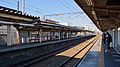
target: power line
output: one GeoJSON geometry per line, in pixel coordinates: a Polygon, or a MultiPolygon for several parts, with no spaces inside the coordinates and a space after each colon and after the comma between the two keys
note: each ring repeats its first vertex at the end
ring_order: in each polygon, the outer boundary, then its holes
{"type": "MultiPolygon", "coordinates": [[[[52,13],[45,10],[43,10],[30,4],[29,3],[31,2],[27,2],[26,6],[29,7],[27,6],[31,6],[28,8],[33,7],[35,9],[42,11],[49,13],[52,13]]],[[[18,2],[21,3],[22,5],[22,2],[18,2]]],[[[16,1],[17,3],[17,0],[16,1]]]]}
{"type": "MultiPolygon", "coordinates": [[[[74,10],[77,10],[73,7],[67,1],[65,1],[66,4],[63,3],[63,2],[60,1],[60,0],[56,0],[70,10],[72,10],[74,12],[74,10]],[[68,7],[66,4],[69,4],[69,6],[71,6],[72,8],[68,7]],[[73,8],[73,9],[72,9],[73,8]],[[74,9],[74,10],[73,9],[74,9]]],[[[1,1],[11,5],[17,6],[17,4],[6,1],[5,0],[0,0],[1,1]]],[[[27,7],[27,6],[26,9],[37,13],[42,14],[41,12],[27,7]]],[[[41,10],[41,9],[35,7],[35,9],[41,10]]],[[[32,7],[34,7],[34,6],[28,5],[32,7]]],[[[82,17],[83,19],[82,20],[85,19],[85,18],[82,17]]],[[[80,18],[81,16],[78,15],[80,18]]],[[[18,1],[16,0],[16,2],[18,1]]],[[[21,3],[21,2],[20,3],[21,3]]]]}
{"type": "MultiPolygon", "coordinates": [[[[74,7],[65,0],[63,1],[70,6],[76,11],[77,11],[74,7]]],[[[78,14],[78,16],[79,16],[79,15],[78,14]]],[[[80,17],[81,17],[81,16],[80,15],[80,17]]]]}
{"type": "MultiPolygon", "coordinates": [[[[69,7],[71,11],[71,8],[73,8],[75,11],[78,11],[70,4],[66,0],[63,1],[70,6],[71,6],[69,7]],[[72,7],[70,8],[70,7],[72,7]]],[[[77,15],[77,18],[78,18],[78,16],[82,18],[82,21],[84,18],[81,15],[77,15]]],[[[65,4],[60,1],[60,0],[58,0],[62,4],[66,6],[65,4]]],[[[68,7],[68,6],[67,6],[68,7]]]]}
{"type": "Polygon", "coordinates": [[[2,0],[0,0],[1,1],[9,4],[12,5],[16,6],[16,4],[6,1],[2,0]]]}
{"type": "MultiPolygon", "coordinates": [[[[36,10],[26,7],[24,8],[26,9],[40,14],[44,14],[41,12],[36,10]]],[[[17,6],[17,4],[14,4],[14,3],[2,0],[0,0],[1,1],[2,1],[8,4],[12,5],[17,6]]],[[[18,2],[21,4],[22,4],[22,2],[18,2]]],[[[38,9],[40,8],[35,8],[38,9]]],[[[17,3],[17,0],[16,1],[17,3]]],[[[21,8],[21,5],[20,6],[21,8]]]]}
{"type": "Polygon", "coordinates": [[[75,10],[77,11],[74,7],[65,0],[63,1],[75,10]]]}
{"type": "MultiPolygon", "coordinates": [[[[77,11],[74,7],[69,4],[66,0],[64,0],[64,2],[71,6],[73,9],[77,11]]],[[[76,20],[78,17],[78,16],[82,18],[83,21],[84,18],[82,17],[86,17],[85,16],[77,15],[76,18],[77,16],[76,20]]]]}
{"type": "Polygon", "coordinates": [[[73,9],[72,9],[63,3],[59,0],[56,0],[63,5],[71,11],[71,9],[74,13],[73,9]]]}
{"type": "MultiPolygon", "coordinates": [[[[6,1],[2,0],[0,0],[1,1],[11,5],[18,6],[16,4],[6,1]]],[[[29,8],[25,8],[27,9],[37,13],[41,14],[41,12],[34,10],[33,10],[29,8]]]]}

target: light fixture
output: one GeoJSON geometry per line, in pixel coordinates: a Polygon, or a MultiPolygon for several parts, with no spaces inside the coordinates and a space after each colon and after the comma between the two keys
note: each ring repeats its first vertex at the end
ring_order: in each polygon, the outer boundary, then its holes
{"type": "Polygon", "coordinates": [[[91,11],[95,20],[98,20],[96,15],[95,11],[91,11]]]}
{"type": "Polygon", "coordinates": [[[93,4],[92,0],[85,0],[88,6],[89,4],[89,6],[93,5],[93,4]]]}

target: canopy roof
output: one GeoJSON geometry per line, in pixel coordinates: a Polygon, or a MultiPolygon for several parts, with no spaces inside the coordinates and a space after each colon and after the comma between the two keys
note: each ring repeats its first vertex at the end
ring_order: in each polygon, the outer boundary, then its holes
{"type": "Polygon", "coordinates": [[[106,31],[120,27],[120,0],[75,0],[75,1],[83,10],[93,22],[101,31],[105,32],[106,31]]]}
{"type": "Polygon", "coordinates": [[[41,22],[40,17],[36,16],[28,15],[30,14],[23,13],[20,11],[19,11],[12,9],[0,6],[0,25],[11,25],[15,26],[18,30],[19,28],[23,30],[27,30],[28,27],[30,31],[31,30],[35,30],[33,29],[37,30],[38,29],[39,30],[41,28],[50,29],[56,27],[56,28],[64,30],[64,29],[74,31],[82,31],[91,32],[93,31],[84,30],[76,28],[70,26],[66,26],[58,24],[59,22],[54,21],[50,20],[46,19],[48,20],[42,21],[41,22]],[[23,26],[22,28],[20,27],[23,26]]]}

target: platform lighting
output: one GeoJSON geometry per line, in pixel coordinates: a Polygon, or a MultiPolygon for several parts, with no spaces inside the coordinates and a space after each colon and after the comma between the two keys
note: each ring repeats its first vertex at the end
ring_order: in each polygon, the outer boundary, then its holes
{"type": "Polygon", "coordinates": [[[32,17],[32,15],[29,16],[32,17]]]}
{"type": "Polygon", "coordinates": [[[3,10],[3,8],[0,9],[1,10],[3,10]]]}
{"type": "Polygon", "coordinates": [[[96,22],[99,28],[100,28],[100,23],[99,25],[98,19],[96,15],[95,11],[92,11],[92,12],[94,19],[98,22],[96,22]]]}
{"type": "Polygon", "coordinates": [[[92,1],[93,0],[85,0],[87,4],[87,5],[91,6],[93,4],[92,1]]]}
{"type": "Polygon", "coordinates": [[[94,20],[98,20],[96,15],[95,11],[91,11],[93,15],[93,17],[96,19],[94,20]]]}
{"type": "Polygon", "coordinates": [[[16,13],[18,12],[13,12],[16,13]]]}
{"type": "Polygon", "coordinates": [[[8,10],[4,10],[7,12],[8,12],[8,10]]]}
{"type": "Polygon", "coordinates": [[[19,29],[22,29],[24,27],[20,26],[19,29]]]}
{"type": "Polygon", "coordinates": [[[36,18],[41,18],[38,16],[36,16],[36,18]]]}
{"type": "Polygon", "coordinates": [[[30,14],[27,15],[30,16],[30,14]]]}
{"type": "Polygon", "coordinates": [[[24,13],[24,15],[29,16],[28,14],[24,13]]]}
{"type": "Polygon", "coordinates": [[[28,16],[26,15],[28,14],[24,13],[25,16],[28,16]]]}
{"type": "Polygon", "coordinates": [[[17,13],[20,14],[21,14],[21,12],[17,13]]]}
{"type": "Polygon", "coordinates": [[[12,13],[14,11],[9,11],[12,13]]]}

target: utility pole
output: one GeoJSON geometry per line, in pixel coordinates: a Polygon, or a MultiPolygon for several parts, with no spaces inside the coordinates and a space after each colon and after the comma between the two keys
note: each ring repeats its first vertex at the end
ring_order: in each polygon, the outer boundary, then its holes
{"type": "Polygon", "coordinates": [[[22,14],[24,14],[24,7],[25,3],[24,2],[26,1],[23,0],[22,7],[22,14]]]}
{"type": "Polygon", "coordinates": [[[17,1],[17,13],[19,10],[19,1],[17,1]]]}

